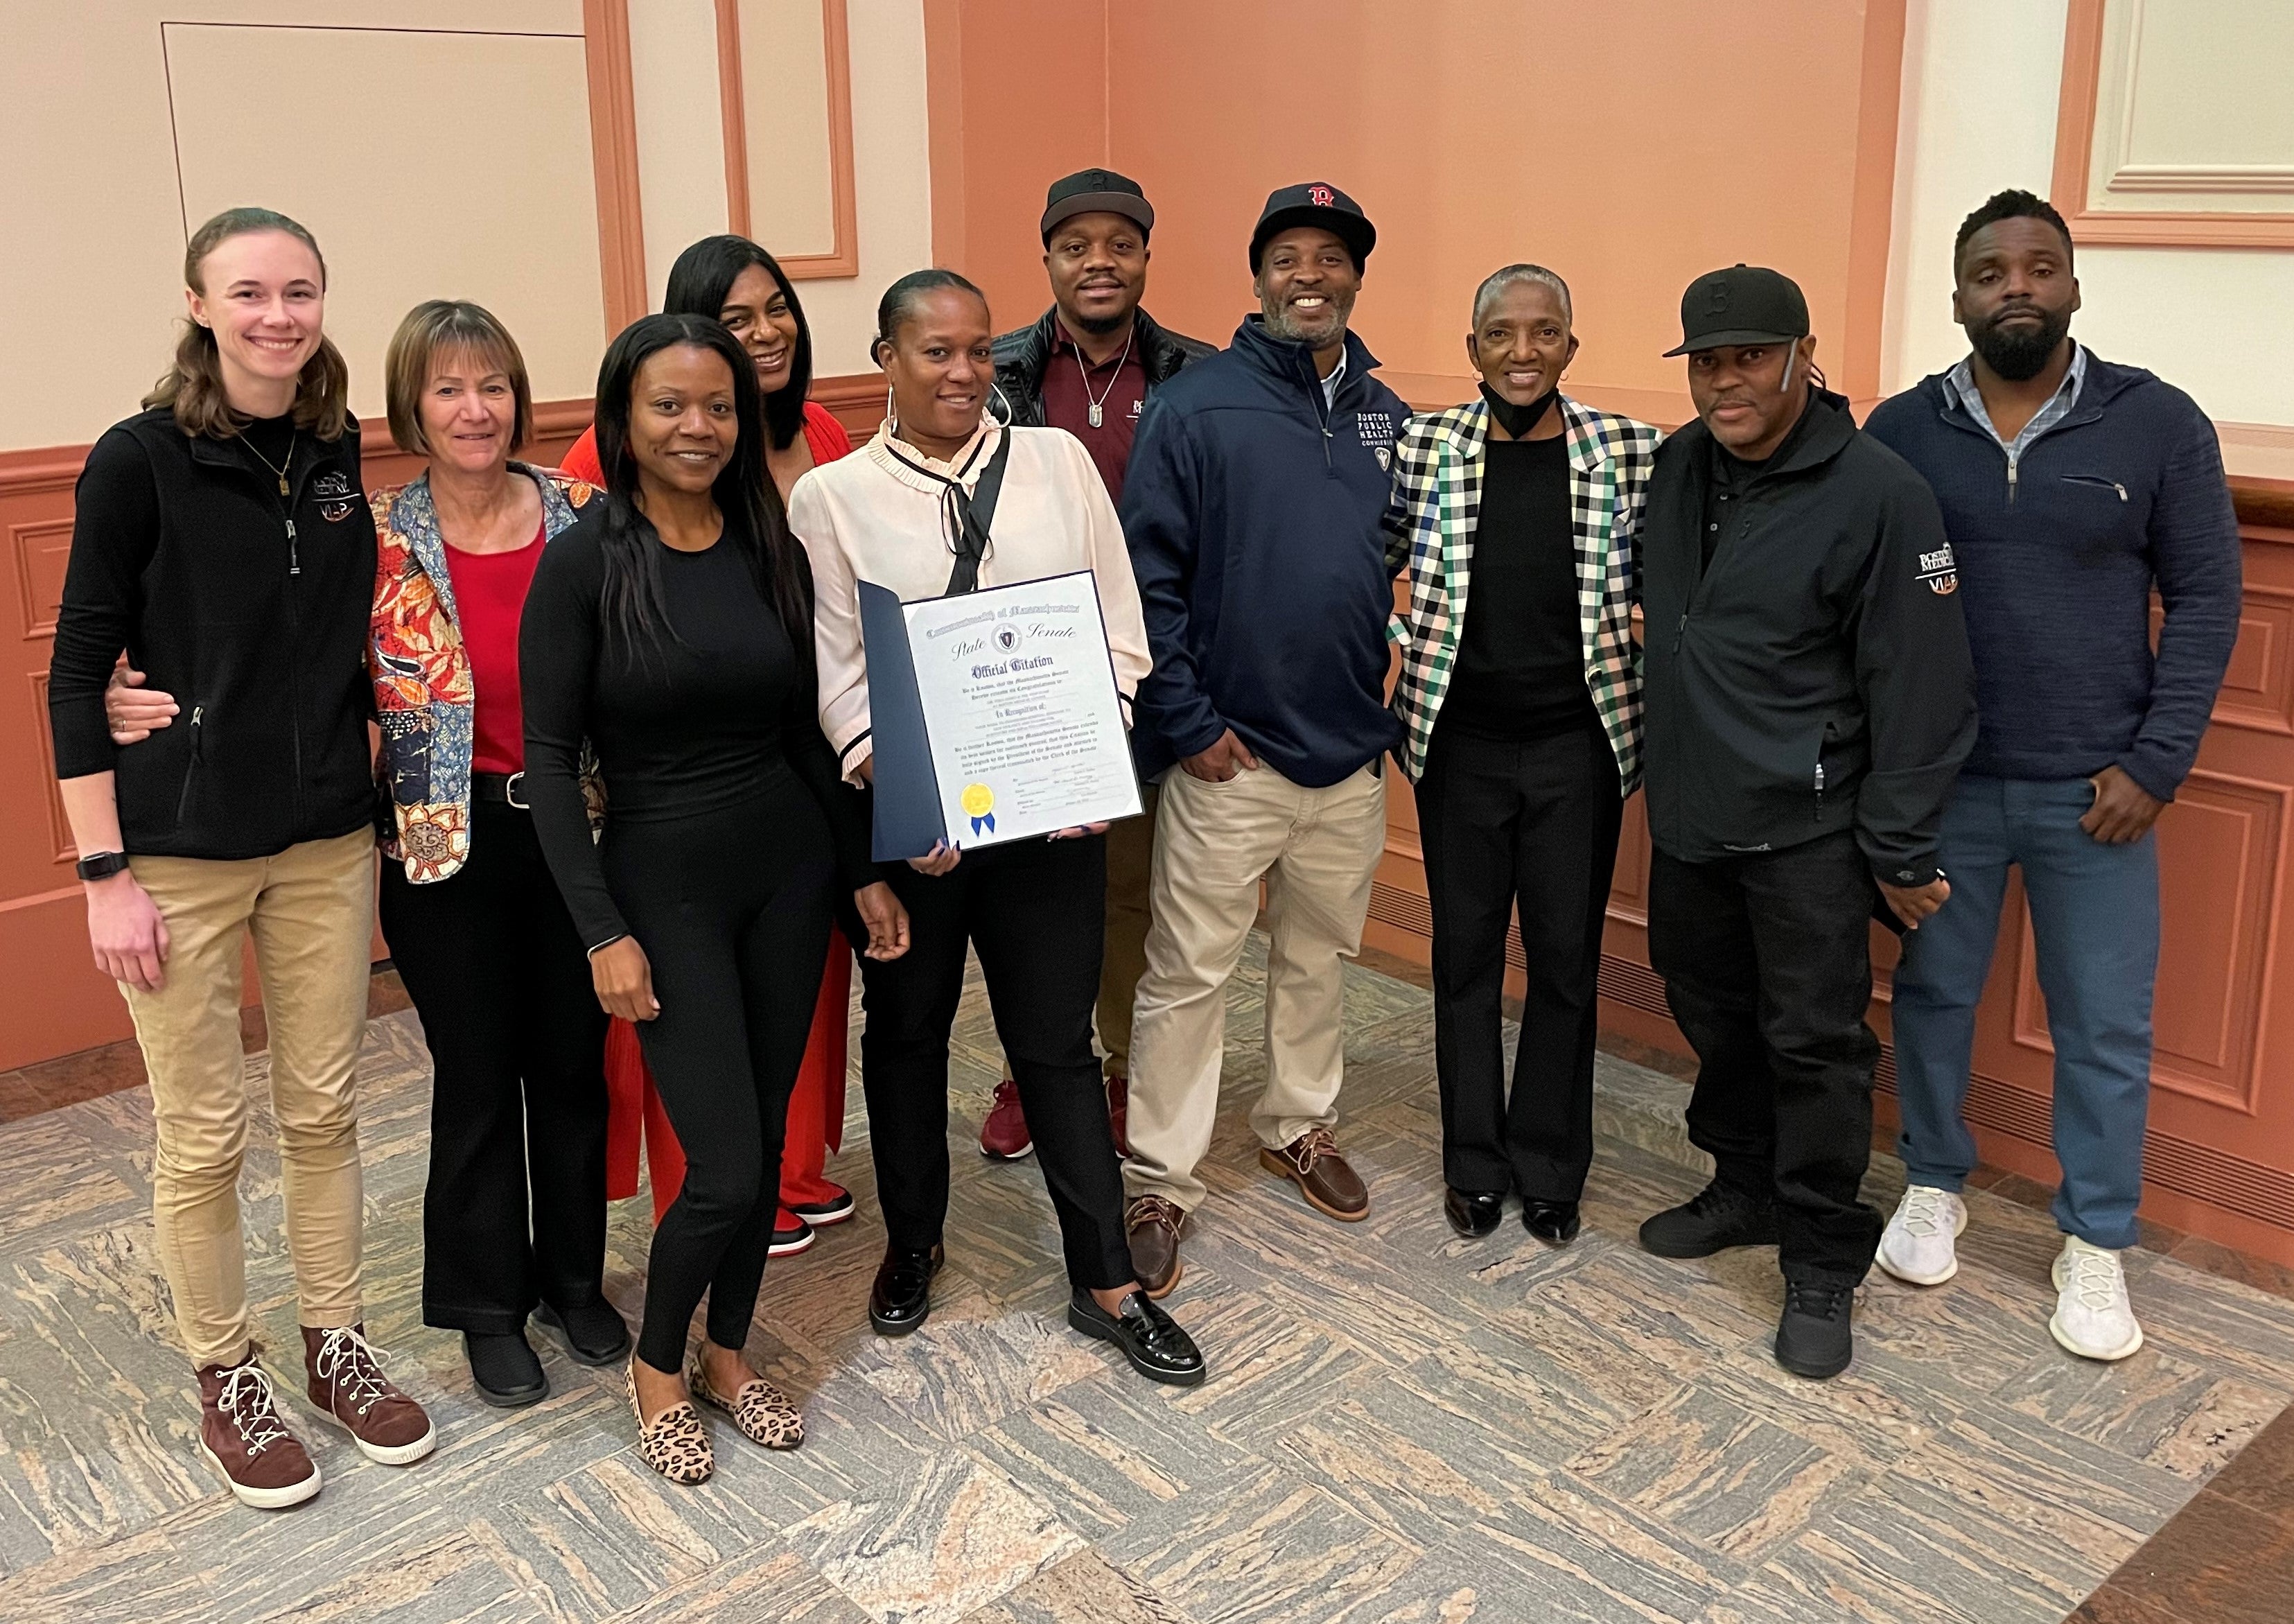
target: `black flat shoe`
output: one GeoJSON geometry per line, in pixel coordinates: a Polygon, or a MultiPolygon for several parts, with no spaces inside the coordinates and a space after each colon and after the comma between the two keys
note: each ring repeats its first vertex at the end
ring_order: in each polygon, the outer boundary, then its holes
{"type": "Polygon", "coordinates": [[[1574,1201],[1563,1202],[1525,1198],[1522,1215],[1523,1224],[1529,1234],[1548,1245],[1557,1247],[1566,1245],[1577,1236],[1581,1228],[1580,1203],[1574,1201]]]}
{"type": "Polygon", "coordinates": [[[1501,1220],[1503,1193],[1468,1191],[1448,1188],[1445,1192],[1444,1209],[1448,1223],[1460,1236],[1474,1238],[1484,1237],[1493,1233],[1501,1220]]]}
{"type": "Polygon", "coordinates": [[[1073,1293],[1068,1310],[1068,1321],[1076,1331],[1116,1344],[1137,1373],[1153,1381],[1181,1386],[1199,1385],[1208,1373],[1202,1355],[1190,1336],[1157,1304],[1138,1290],[1124,1298],[1119,1314],[1109,1314],[1086,1291],[1073,1293]]]}
{"type": "Polygon", "coordinates": [[[907,1250],[889,1246],[873,1283],[868,1307],[869,1321],[879,1334],[897,1337],[912,1333],[926,1320],[930,1310],[930,1284],[944,1263],[944,1248],[936,1246],[926,1250],[907,1250]]]}
{"type": "Polygon", "coordinates": [[[475,1387],[483,1402],[492,1407],[508,1408],[527,1407],[546,1398],[550,1391],[546,1372],[522,1332],[505,1334],[464,1333],[465,1350],[475,1387]]]}
{"type": "Polygon", "coordinates": [[[612,1304],[601,1298],[588,1303],[561,1310],[545,1302],[539,1306],[534,1316],[540,1323],[556,1333],[575,1361],[586,1366],[601,1367],[623,1363],[629,1359],[631,1343],[627,1326],[612,1304]]]}

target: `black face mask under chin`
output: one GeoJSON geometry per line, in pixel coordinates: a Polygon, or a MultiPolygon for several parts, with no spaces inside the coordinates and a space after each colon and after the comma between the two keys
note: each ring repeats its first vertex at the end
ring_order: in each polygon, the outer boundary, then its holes
{"type": "Polygon", "coordinates": [[[1558,396],[1558,386],[1547,391],[1528,405],[1517,405],[1508,400],[1484,380],[1479,389],[1493,417],[1509,436],[1515,439],[1525,438],[1542,420],[1558,396]]]}

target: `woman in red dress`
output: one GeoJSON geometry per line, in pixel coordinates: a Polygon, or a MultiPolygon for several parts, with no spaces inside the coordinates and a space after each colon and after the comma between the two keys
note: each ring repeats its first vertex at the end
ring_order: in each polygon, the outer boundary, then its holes
{"type": "MultiPolygon", "coordinates": [[[[784,500],[805,471],[850,453],[852,443],[833,415],[807,398],[813,367],[809,330],[793,285],[767,250],[742,236],[707,237],[687,249],[671,267],[664,298],[665,314],[712,316],[729,328],[751,357],[764,396],[768,469],[784,500]]],[[[840,940],[830,953],[805,1057],[789,1106],[772,1255],[787,1255],[810,1247],[816,1228],[848,1220],[855,1208],[850,1193],[823,1177],[828,1150],[842,1147],[851,954],[840,940]]],[[[632,1026],[616,1019],[608,1035],[606,1064],[612,1109],[608,1141],[609,1196],[634,1195],[641,1130],[657,1218],[679,1192],[685,1163],[652,1085],[632,1026]]],[[[585,431],[564,459],[564,470],[584,481],[603,484],[593,431],[585,431]]]]}

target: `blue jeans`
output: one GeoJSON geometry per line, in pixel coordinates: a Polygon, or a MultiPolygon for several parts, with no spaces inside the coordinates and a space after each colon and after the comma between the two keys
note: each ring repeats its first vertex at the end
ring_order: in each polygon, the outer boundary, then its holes
{"type": "Polygon", "coordinates": [[[2152,1012],[2159,950],[2160,910],[2155,833],[2122,846],[2098,843],[2078,826],[2094,796],[2088,781],[2022,781],[1962,777],[1943,817],[1940,861],[1953,887],[1948,903],[1907,939],[1894,981],[1892,1016],[1903,1130],[1899,1147],[1911,1182],[1958,1192],[1976,1162],[1976,1147],[1963,1119],[1976,1016],[1997,934],[2009,865],[2021,866],[2054,1049],[2053,1138],[2062,1179],[2053,1209],[2060,1228],[2095,1245],[2117,1250],[2135,1245],[2152,1057],[2152,1012]]]}

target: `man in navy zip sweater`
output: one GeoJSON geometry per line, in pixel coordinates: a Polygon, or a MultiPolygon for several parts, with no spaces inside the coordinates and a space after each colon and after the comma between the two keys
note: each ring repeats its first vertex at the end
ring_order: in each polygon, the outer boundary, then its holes
{"type": "Polygon", "coordinates": [[[1963,1117],[1973,1033],[2011,864],[2021,866],[2054,1050],[2054,1133],[2062,1176],[2054,1211],[2067,1239],[2053,1270],[2058,1298],[2050,1332],[2068,1351],[2101,1360],[2127,1358],[2143,1344],[2118,1255],[2136,1241],[2159,933],[2159,886],[2152,824],[2191,769],[2235,639],[2241,592],[2240,544],[2213,427],[2189,397],[2144,371],[2105,363],[2068,336],[2079,299],[2069,234],[2057,211],[2030,192],[2008,191],[1991,198],[1963,224],[1956,246],[1955,317],[1968,331],[1972,355],[1876,409],[1867,428],[1924,474],[1940,499],[1958,573],[1979,688],[1979,737],[1942,822],[1940,861],[1951,877],[1951,898],[1905,945],[1892,1008],[1908,1189],[1883,1237],[1877,1261],[1900,1279],[1932,1285],[1956,1271],[1954,1238],[1967,1219],[1959,1194],[1976,1158],[1963,1117]],[[2154,586],[2166,611],[2153,655],[2149,609],[2154,586]]]}
{"type": "Polygon", "coordinates": [[[1141,1284],[1159,1297],[1177,1282],[1180,1226],[1206,1193],[1195,1172],[1216,1119],[1224,1034],[1224,986],[1244,946],[1265,879],[1271,941],[1265,1002],[1268,1081],[1250,1117],[1266,1170],[1295,1181],[1311,1206],[1346,1222],[1367,1216],[1368,1193],[1331,1138],[1342,1070],[1342,960],[1357,953],[1386,823],[1379,758],[1400,741],[1403,728],[1384,703],[1394,573],[1380,521],[1391,490],[1392,452],[1407,408],[1370,373],[1378,363],[1346,324],[1376,234],[1351,198],[1320,182],[1271,195],[1249,246],[1260,306],[1224,351],[1187,368],[1151,397],[1136,437],[1120,506],[1155,663],[1136,699],[1142,776],[1163,774],[1151,883],[1151,920],[1133,1030],[1127,1222],[1141,1284]]]}

